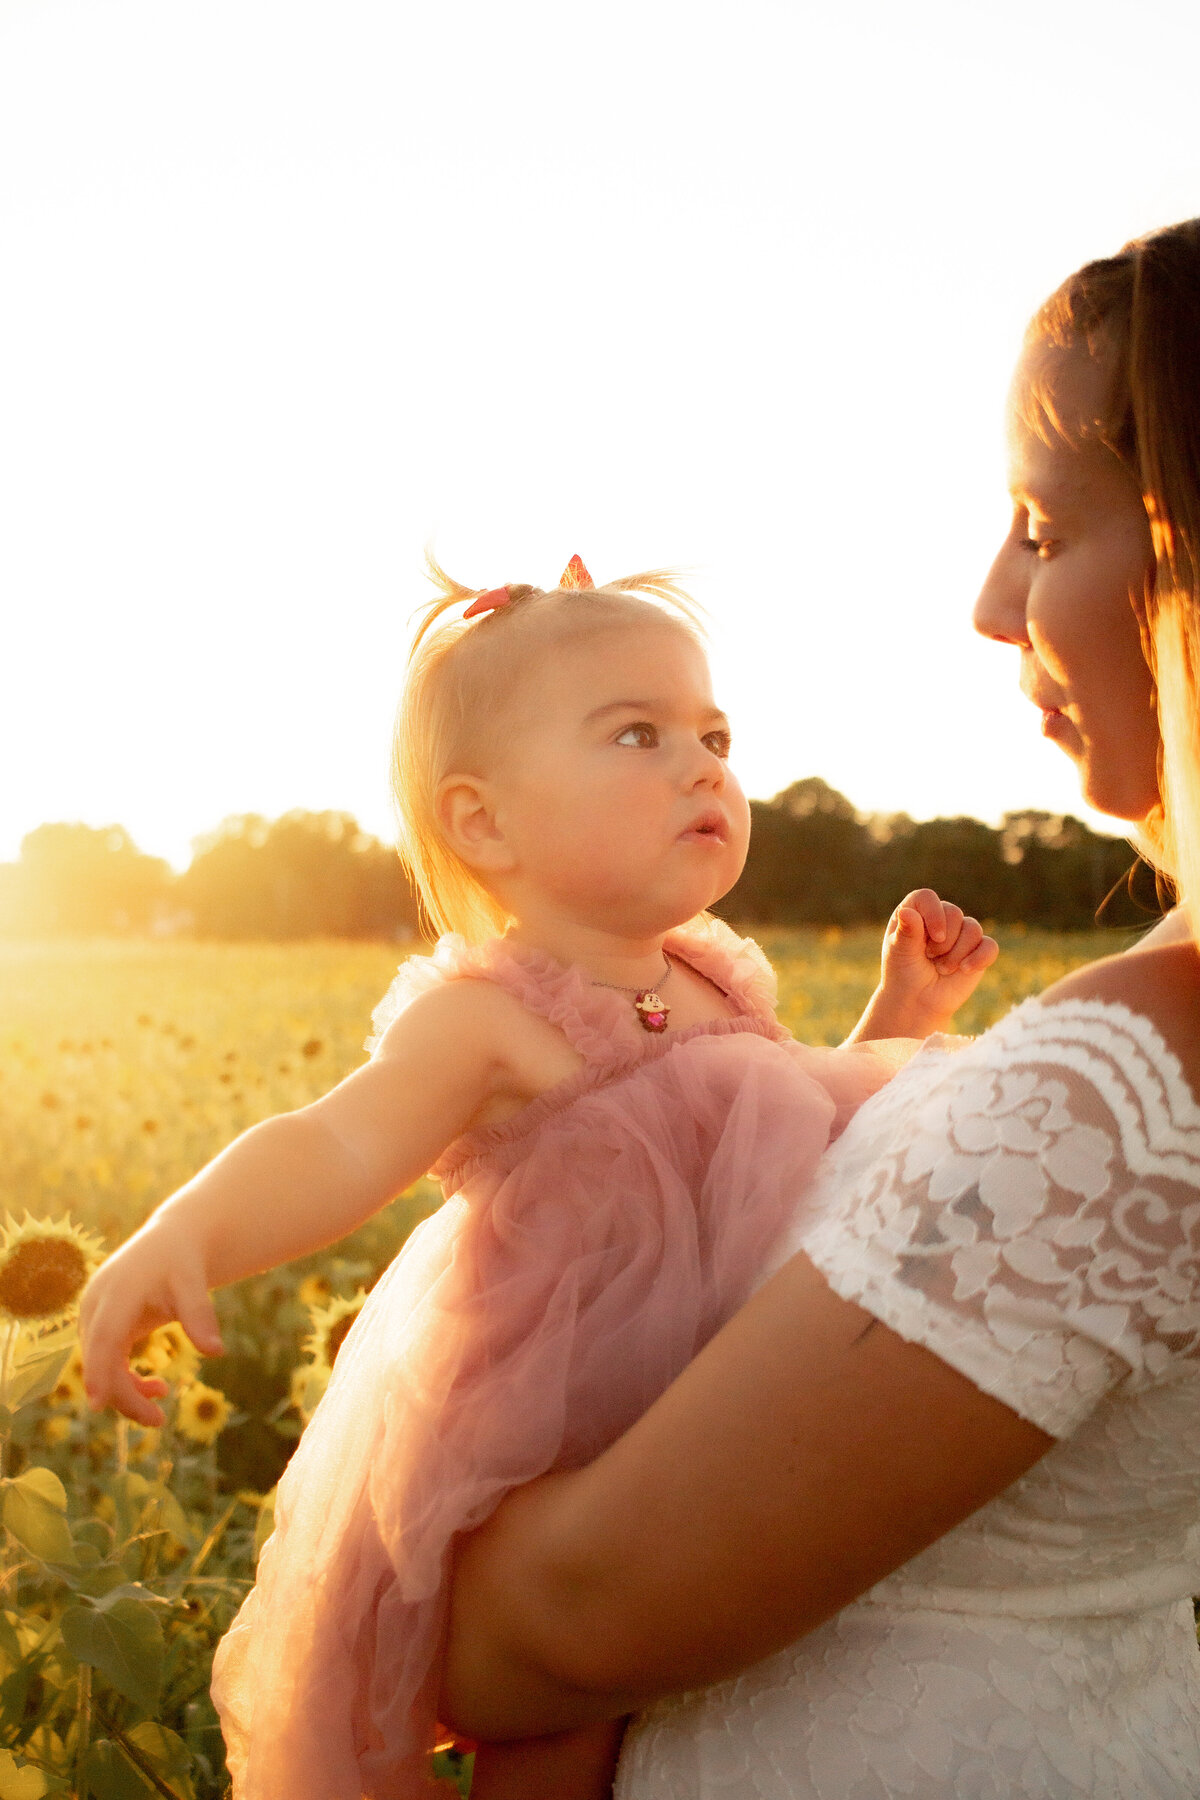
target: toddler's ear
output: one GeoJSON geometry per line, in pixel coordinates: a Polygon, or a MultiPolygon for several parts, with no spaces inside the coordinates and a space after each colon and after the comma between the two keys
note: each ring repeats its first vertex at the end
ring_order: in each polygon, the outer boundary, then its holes
{"type": "Polygon", "coordinates": [[[501,874],[512,866],[512,852],[497,819],[488,784],[479,778],[462,775],[451,775],[444,778],[435,795],[435,816],[447,845],[466,866],[482,874],[501,874]]]}

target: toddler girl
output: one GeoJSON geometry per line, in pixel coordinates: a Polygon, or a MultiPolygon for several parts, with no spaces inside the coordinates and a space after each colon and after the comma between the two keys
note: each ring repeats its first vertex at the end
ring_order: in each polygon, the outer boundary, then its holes
{"type": "MultiPolygon", "coordinates": [[[[377,1014],[370,1061],[319,1102],[252,1128],[159,1209],[95,1278],[83,1305],[86,1372],[91,1397],[155,1424],[163,1385],[130,1372],[128,1346],[155,1324],[177,1317],[205,1352],[221,1348],[208,1290],[337,1240],[432,1167],[448,1197],[380,1280],[341,1349],[331,1383],[283,1479],[256,1586],[218,1651],[213,1681],[238,1800],[390,1800],[427,1793],[451,1539],[481,1522],[508,1488],[547,1470],[585,1463],[627,1429],[745,1298],[830,1138],[907,1053],[860,1040],[923,1036],[944,1026],[996,952],[976,923],[925,890],[898,909],[885,940],[882,982],[849,1048],[801,1047],[774,1019],[772,972],[757,948],[705,913],[737,880],[747,851],[748,807],[728,767],[729,737],[686,600],[662,573],[595,588],[575,558],[559,590],[465,590],[445,579],[421,626],[399,715],[396,770],[405,856],[441,938],[433,955],[407,962],[377,1014]],[[467,599],[461,621],[429,631],[448,606],[467,599]]],[[[568,1745],[489,1747],[477,1764],[477,1792],[537,1797],[605,1791],[615,1737],[607,1726],[568,1745]]]]}

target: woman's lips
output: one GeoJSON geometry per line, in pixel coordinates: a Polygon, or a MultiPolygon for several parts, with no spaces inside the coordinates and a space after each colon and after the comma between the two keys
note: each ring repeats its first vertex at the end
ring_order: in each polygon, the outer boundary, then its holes
{"type": "Polygon", "coordinates": [[[1042,734],[1052,740],[1058,740],[1066,736],[1069,730],[1070,723],[1065,713],[1058,708],[1042,708],[1042,734]]]}

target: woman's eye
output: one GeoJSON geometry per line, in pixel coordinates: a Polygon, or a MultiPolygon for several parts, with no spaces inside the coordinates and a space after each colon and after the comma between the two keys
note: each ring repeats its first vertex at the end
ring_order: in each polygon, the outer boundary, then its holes
{"type": "Polygon", "coordinates": [[[722,759],[728,759],[731,749],[731,735],[727,730],[719,729],[707,733],[702,740],[707,748],[715,755],[722,759]]]}
{"type": "Polygon", "coordinates": [[[1022,550],[1043,560],[1047,559],[1057,546],[1057,541],[1050,539],[1039,539],[1027,537],[1020,540],[1019,546],[1022,550]]]}
{"type": "Polygon", "coordinates": [[[639,722],[625,727],[615,739],[616,744],[640,748],[653,748],[657,746],[658,738],[656,727],[647,722],[639,722]]]}

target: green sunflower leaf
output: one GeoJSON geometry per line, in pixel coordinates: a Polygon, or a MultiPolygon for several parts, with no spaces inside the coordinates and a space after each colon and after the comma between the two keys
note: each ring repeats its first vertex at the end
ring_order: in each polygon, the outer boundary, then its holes
{"type": "Polygon", "coordinates": [[[156,1712],[164,1674],[164,1638],[157,1616],[146,1603],[132,1598],[120,1598],[102,1612],[87,1606],[72,1606],[64,1612],[61,1623],[62,1639],[70,1656],[97,1669],[122,1694],[147,1713],[156,1712]]]}
{"type": "Polygon", "coordinates": [[[0,1800],[42,1800],[48,1792],[48,1784],[45,1777],[38,1768],[19,1762],[9,1749],[0,1748],[0,1800]]]}
{"type": "Polygon", "coordinates": [[[22,1546],[43,1562],[73,1566],[76,1560],[72,1535],[65,1516],[66,1496],[60,1480],[47,1469],[34,1466],[7,1484],[4,1494],[2,1515],[4,1525],[22,1546]]]}

